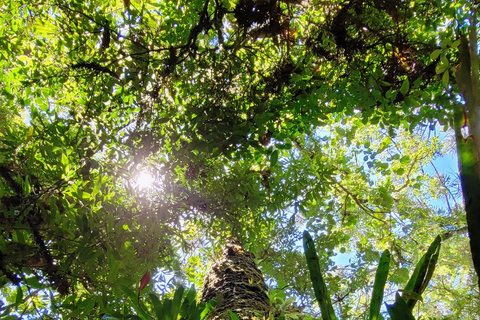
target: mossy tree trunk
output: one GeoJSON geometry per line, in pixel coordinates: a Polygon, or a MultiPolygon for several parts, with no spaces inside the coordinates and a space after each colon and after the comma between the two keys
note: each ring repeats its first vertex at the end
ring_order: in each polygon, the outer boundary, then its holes
{"type": "Polygon", "coordinates": [[[454,115],[454,125],[458,155],[458,159],[461,183],[464,200],[473,263],[478,277],[478,284],[480,289],[480,91],[479,60],[477,44],[477,19],[473,15],[468,40],[466,36],[462,35],[460,39],[459,54],[458,58],[459,64],[456,69],[456,78],[458,86],[465,103],[457,105],[454,115]],[[468,134],[464,135],[462,130],[468,128],[468,134]]]}
{"type": "Polygon", "coordinates": [[[231,320],[230,312],[234,313],[241,319],[257,319],[268,318],[271,308],[267,293],[267,287],[265,283],[263,275],[254,262],[254,256],[252,253],[245,251],[240,243],[232,239],[228,241],[221,257],[211,268],[207,273],[204,283],[202,294],[202,301],[207,302],[214,298],[217,303],[215,308],[208,317],[207,320],[231,320]]]}

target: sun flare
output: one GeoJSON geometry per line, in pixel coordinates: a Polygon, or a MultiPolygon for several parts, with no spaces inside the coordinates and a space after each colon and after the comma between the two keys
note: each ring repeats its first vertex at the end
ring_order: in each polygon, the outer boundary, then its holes
{"type": "Polygon", "coordinates": [[[140,171],[142,172],[139,172],[135,180],[138,189],[143,190],[151,188],[153,186],[154,178],[152,174],[148,172],[144,171],[140,171]]]}

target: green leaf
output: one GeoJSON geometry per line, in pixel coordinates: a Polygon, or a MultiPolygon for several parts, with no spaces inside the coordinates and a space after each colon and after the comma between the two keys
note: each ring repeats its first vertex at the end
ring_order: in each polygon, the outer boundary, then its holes
{"type": "Polygon", "coordinates": [[[277,164],[278,160],[279,153],[278,150],[274,150],[271,155],[270,158],[271,167],[275,166],[277,164]]]}
{"type": "Polygon", "coordinates": [[[430,55],[430,59],[432,60],[436,60],[442,51],[441,49],[437,49],[433,51],[430,55]]]}
{"type": "Polygon", "coordinates": [[[26,279],[26,283],[31,287],[34,289],[39,289],[43,287],[43,286],[39,281],[38,277],[37,276],[33,276],[31,277],[26,279]]]}
{"type": "Polygon", "coordinates": [[[403,82],[400,88],[400,92],[405,95],[409,90],[410,86],[409,80],[407,77],[403,82]]]}
{"type": "Polygon", "coordinates": [[[433,243],[431,245],[427,254],[431,254],[427,268],[427,272],[423,282],[421,286],[420,285],[419,293],[421,294],[425,290],[433,275],[440,252],[441,244],[441,237],[437,236],[433,243]]]}
{"type": "MultiPolygon", "coordinates": [[[[427,286],[433,274],[436,264],[441,246],[441,237],[438,235],[429,247],[427,251],[422,257],[418,263],[409,281],[405,287],[403,291],[415,293],[421,295],[427,286]]],[[[411,310],[419,299],[407,299],[407,303],[411,310]]]]}
{"type": "Polygon", "coordinates": [[[150,319],[150,317],[146,312],[141,309],[138,303],[137,294],[129,288],[123,285],[119,285],[119,288],[125,293],[132,303],[133,308],[134,308],[137,313],[137,314],[141,316],[141,319],[150,319]]]}
{"type": "Polygon", "coordinates": [[[119,285],[120,288],[130,299],[135,301],[137,299],[137,295],[129,288],[123,285],[119,285]]]}
{"type": "Polygon", "coordinates": [[[204,308],[202,312],[201,313],[200,318],[201,320],[205,319],[208,315],[214,308],[214,306],[212,302],[211,301],[207,303],[206,303],[204,308]]]}
{"type": "Polygon", "coordinates": [[[50,109],[49,108],[48,104],[47,104],[42,101],[41,100],[39,104],[37,101],[36,101],[38,105],[38,107],[42,110],[46,112],[50,109]]]}
{"type": "Polygon", "coordinates": [[[400,157],[400,162],[401,164],[405,164],[409,163],[411,159],[410,158],[408,155],[403,156],[401,159],[400,157]]]}
{"type": "Polygon", "coordinates": [[[392,320],[415,320],[415,319],[406,303],[401,296],[397,293],[395,299],[395,304],[391,305],[386,304],[387,310],[392,320]]]}
{"type": "Polygon", "coordinates": [[[314,290],[315,296],[319,304],[323,320],[332,320],[337,319],[335,315],[328,291],[325,282],[321,273],[318,256],[315,247],[313,240],[307,230],[303,232],[303,242],[304,250],[308,268],[313,286],[314,290]]]}
{"type": "Polygon", "coordinates": [[[376,320],[380,319],[380,311],[383,299],[384,290],[388,275],[389,271],[390,259],[391,256],[389,250],[385,250],[382,254],[380,259],[375,278],[370,306],[370,310],[369,317],[370,320],[376,320]]]}
{"type": "Polygon", "coordinates": [[[92,196],[94,196],[98,194],[102,185],[102,180],[101,175],[99,176],[98,177],[96,181],[92,192],[92,196]]]}
{"type": "Polygon", "coordinates": [[[182,303],[183,294],[185,289],[183,288],[185,287],[181,286],[177,288],[174,294],[174,297],[172,305],[172,312],[171,310],[172,318],[174,320],[176,320],[182,303]]]}
{"type": "Polygon", "coordinates": [[[64,167],[66,167],[68,165],[69,161],[67,156],[65,155],[67,154],[62,153],[61,158],[61,162],[64,167]]]}
{"type": "MultiPolygon", "coordinates": [[[[107,262],[110,269],[110,274],[113,274],[115,277],[118,272],[119,268],[119,263],[115,258],[113,253],[111,252],[113,249],[107,251],[107,262]]],[[[84,225],[84,230],[88,230],[89,229],[88,224],[88,219],[86,227],[84,225]]]]}
{"type": "Polygon", "coordinates": [[[240,320],[240,319],[236,314],[231,311],[229,311],[230,317],[231,320],[240,320]]]}
{"type": "Polygon", "coordinates": [[[448,70],[446,71],[445,71],[442,77],[442,83],[445,88],[448,88],[449,84],[449,74],[448,70]]]}
{"type": "Polygon", "coordinates": [[[450,64],[449,60],[447,59],[446,55],[441,55],[440,58],[441,63],[446,66],[449,66],[450,64]]]}
{"type": "Polygon", "coordinates": [[[437,65],[435,69],[436,73],[437,74],[441,74],[447,70],[449,66],[444,64],[440,64],[438,65],[437,65]]]}
{"type": "Polygon", "coordinates": [[[406,96],[404,103],[410,108],[418,107],[420,104],[419,99],[411,95],[407,95],[409,96],[406,96]]]}
{"type": "Polygon", "coordinates": [[[163,300],[163,305],[164,315],[166,320],[174,320],[172,316],[172,300],[167,298],[163,300]]]}
{"type": "Polygon", "coordinates": [[[152,302],[154,312],[157,317],[157,320],[163,319],[164,314],[163,311],[163,305],[162,303],[156,294],[152,293],[149,293],[148,296],[149,297],[151,302],[152,302]]]}
{"type": "Polygon", "coordinates": [[[184,301],[188,301],[189,303],[193,303],[195,299],[196,295],[196,291],[194,286],[192,286],[187,293],[185,298],[184,301]]]}
{"type": "Polygon", "coordinates": [[[395,269],[391,275],[389,279],[392,282],[396,284],[402,284],[408,281],[409,279],[409,272],[407,268],[402,268],[400,269],[395,269]]]}
{"type": "Polygon", "coordinates": [[[23,297],[23,291],[21,287],[19,287],[21,286],[17,287],[17,289],[15,301],[15,305],[18,305],[22,303],[23,297]]]}
{"type": "Polygon", "coordinates": [[[180,312],[180,315],[184,318],[190,315],[192,315],[192,309],[198,316],[199,319],[200,315],[198,308],[200,308],[201,307],[197,307],[195,299],[196,295],[196,291],[193,285],[187,292],[183,301],[180,312]]]}
{"type": "Polygon", "coordinates": [[[461,42],[461,41],[462,40],[458,39],[456,40],[451,44],[451,48],[455,48],[459,46],[461,42]]]}
{"type": "Polygon", "coordinates": [[[91,298],[87,298],[84,302],[82,306],[81,314],[85,315],[86,316],[90,315],[90,313],[93,309],[95,305],[95,299],[91,298]]]}

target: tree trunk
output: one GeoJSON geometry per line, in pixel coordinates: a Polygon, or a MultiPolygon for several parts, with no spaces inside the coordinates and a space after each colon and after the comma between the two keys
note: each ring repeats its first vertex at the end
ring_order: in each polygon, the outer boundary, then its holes
{"type": "Polygon", "coordinates": [[[271,310],[271,306],[267,294],[267,288],[262,274],[253,260],[254,256],[252,253],[245,251],[240,243],[232,239],[228,241],[224,249],[222,256],[211,268],[207,273],[204,283],[201,300],[207,302],[212,299],[216,299],[216,305],[214,309],[207,318],[207,320],[231,320],[230,312],[234,313],[241,319],[257,319],[268,318],[271,310]]]}
{"type": "Polygon", "coordinates": [[[456,70],[456,80],[465,104],[455,106],[454,117],[454,125],[458,156],[459,169],[466,214],[469,237],[473,263],[479,280],[478,284],[480,289],[480,169],[480,99],[479,76],[479,59],[477,51],[477,21],[475,15],[471,22],[469,40],[463,34],[460,39],[461,41],[459,48],[459,64],[456,70]],[[466,127],[468,128],[468,136],[464,137],[461,130],[466,127]]]}

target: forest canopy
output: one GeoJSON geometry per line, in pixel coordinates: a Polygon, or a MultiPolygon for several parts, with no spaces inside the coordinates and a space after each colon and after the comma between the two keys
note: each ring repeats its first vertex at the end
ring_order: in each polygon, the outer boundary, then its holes
{"type": "Polygon", "coordinates": [[[287,319],[321,319],[302,247],[302,234],[306,229],[312,236],[336,314],[342,319],[366,319],[376,270],[383,250],[391,251],[390,269],[385,288],[385,301],[391,304],[436,236],[443,240],[435,272],[412,314],[419,319],[470,319],[480,316],[479,284],[480,254],[480,186],[479,79],[477,3],[468,1],[334,0],[112,0],[106,1],[6,0],[0,6],[0,314],[3,319],[110,319],[143,312],[135,291],[142,276],[151,270],[153,279],[144,291],[168,298],[179,285],[201,289],[207,268],[218,258],[227,238],[235,238],[252,254],[265,277],[271,305],[287,319]],[[446,158],[452,166],[440,165],[446,158]]]}

